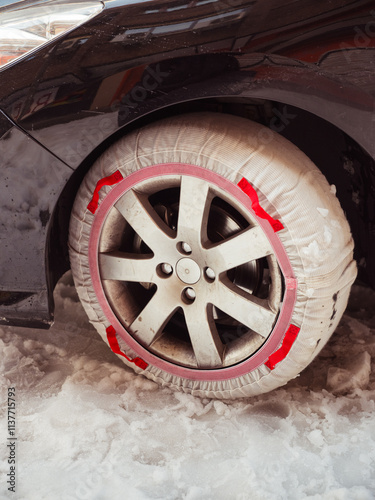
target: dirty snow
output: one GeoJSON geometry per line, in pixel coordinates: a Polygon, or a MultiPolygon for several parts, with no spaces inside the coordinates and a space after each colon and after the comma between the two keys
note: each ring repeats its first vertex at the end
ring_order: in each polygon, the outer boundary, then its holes
{"type": "Polygon", "coordinates": [[[1,429],[2,447],[0,497],[20,500],[127,499],[199,500],[204,499],[263,500],[284,499],[365,500],[375,498],[375,378],[371,363],[375,356],[375,293],[355,285],[348,310],[329,344],[301,376],[282,388],[266,395],[234,402],[201,399],[160,387],[124,367],[99,338],[85,317],[68,274],[60,282],[56,290],[56,323],[50,331],[0,327],[0,356],[2,407],[1,429]],[[9,471],[7,460],[6,395],[8,386],[16,386],[17,414],[17,478],[16,493],[7,492],[6,475],[9,471]]]}

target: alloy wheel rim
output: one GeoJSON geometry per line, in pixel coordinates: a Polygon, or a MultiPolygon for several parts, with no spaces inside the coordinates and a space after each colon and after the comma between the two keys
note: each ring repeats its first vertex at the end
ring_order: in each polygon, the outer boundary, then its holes
{"type": "Polygon", "coordinates": [[[210,179],[202,178],[196,170],[191,169],[189,173],[149,176],[122,192],[107,212],[101,228],[97,256],[100,280],[106,299],[122,326],[137,343],[153,355],[177,366],[202,370],[216,370],[231,367],[252,357],[266,344],[273,331],[279,315],[284,293],[284,282],[273,247],[254,215],[233,196],[213,181],[217,174],[210,179]]]}

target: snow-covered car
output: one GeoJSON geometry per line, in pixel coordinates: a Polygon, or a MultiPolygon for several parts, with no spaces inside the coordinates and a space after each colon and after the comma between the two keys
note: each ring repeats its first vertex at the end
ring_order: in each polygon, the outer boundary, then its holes
{"type": "Polygon", "coordinates": [[[251,396],[276,388],[299,374],[321,350],[337,326],[357,274],[363,283],[375,286],[375,12],[372,1],[270,0],[30,0],[0,4],[0,324],[48,328],[53,322],[53,290],[60,277],[71,268],[78,294],[92,324],[110,347],[129,367],[163,385],[201,396],[224,398],[251,396]]]}

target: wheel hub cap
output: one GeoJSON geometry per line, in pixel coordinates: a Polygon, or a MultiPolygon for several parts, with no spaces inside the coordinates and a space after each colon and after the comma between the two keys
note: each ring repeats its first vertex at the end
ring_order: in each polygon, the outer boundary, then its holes
{"type": "Polygon", "coordinates": [[[183,258],[178,261],[176,267],[176,271],[177,275],[182,282],[186,284],[194,284],[198,282],[201,276],[201,270],[199,266],[193,259],[187,258],[183,258]]]}

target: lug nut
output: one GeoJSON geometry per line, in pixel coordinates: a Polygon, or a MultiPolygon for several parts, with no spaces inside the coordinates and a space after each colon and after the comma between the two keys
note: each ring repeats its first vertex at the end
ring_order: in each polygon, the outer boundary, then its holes
{"type": "Polygon", "coordinates": [[[211,281],[215,280],[216,276],[214,271],[210,268],[208,266],[205,270],[205,274],[207,278],[211,281]]]}
{"type": "Polygon", "coordinates": [[[186,254],[190,254],[192,253],[192,249],[189,244],[185,242],[182,242],[179,244],[179,248],[181,252],[186,254]]]}
{"type": "Polygon", "coordinates": [[[189,287],[188,287],[183,291],[186,300],[191,303],[192,302],[195,300],[196,296],[196,294],[193,288],[189,287]]]}
{"type": "Polygon", "coordinates": [[[171,265],[167,263],[162,263],[164,264],[161,264],[160,268],[163,274],[168,275],[172,274],[173,270],[172,266],[171,265]]]}

